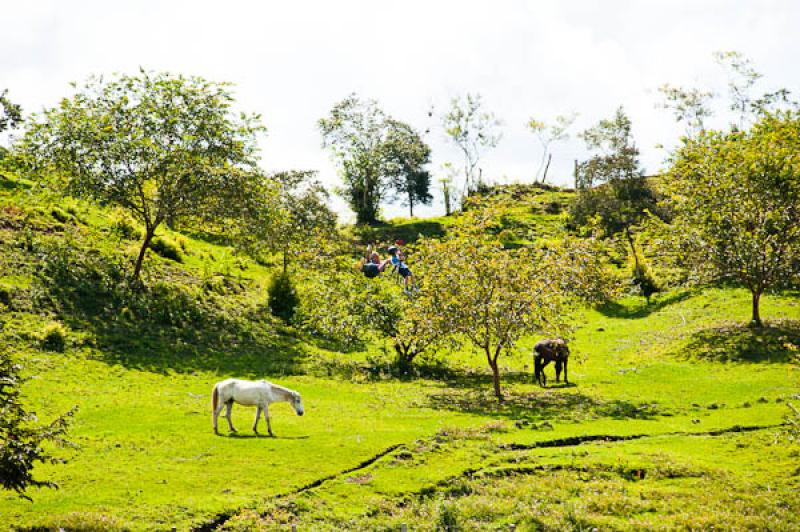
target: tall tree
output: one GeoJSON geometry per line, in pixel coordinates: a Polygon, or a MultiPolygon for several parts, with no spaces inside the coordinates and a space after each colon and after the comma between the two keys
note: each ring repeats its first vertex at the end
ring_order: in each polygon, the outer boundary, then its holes
{"type": "Polygon", "coordinates": [[[800,113],[793,111],[765,115],[748,131],[734,131],[727,133],[710,131],[686,142],[676,153],[667,181],[670,203],[678,215],[673,225],[684,247],[687,262],[708,279],[731,279],[747,287],[752,293],[752,325],[761,326],[760,301],[765,291],[800,282],[800,134],[800,113]]]}
{"type": "Polygon", "coordinates": [[[644,176],[639,164],[639,152],[633,140],[630,120],[620,106],[612,119],[605,119],[581,134],[589,149],[598,153],[578,165],[578,197],[571,210],[571,218],[575,224],[582,225],[599,216],[601,226],[607,236],[623,234],[630,246],[636,269],[640,266],[634,238],[634,227],[647,216],[647,212],[658,212],[656,195],[644,176]]]}
{"type": "Polygon", "coordinates": [[[535,181],[543,183],[545,182],[552,157],[552,153],[549,149],[553,143],[565,141],[569,138],[569,129],[572,125],[577,117],[577,113],[573,113],[566,115],[560,115],[556,117],[553,123],[549,124],[531,117],[527,123],[527,126],[530,131],[535,134],[542,148],[542,156],[539,167],[536,174],[535,181]]]}
{"type": "Polygon", "coordinates": [[[428,162],[430,150],[411,126],[387,116],[374,100],[363,100],[352,94],[333,107],[328,117],[319,120],[318,125],[323,138],[323,146],[329,148],[339,164],[344,183],[342,194],[355,212],[358,223],[373,223],[377,221],[380,205],[393,189],[407,198],[413,210],[413,203],[429,201],[429,177],[424,167],[428,162]]]}
{"type": "Polygon", "coordinates": [[[432,198],[430,191],[431,175],[425,167],[430,163],[430,148],[413,128],[405,123],[390,119],[388,123],[389,129],[383,149],[388,172],[397,197],[403,205],[409,206],[410,217],[414,217],[414,204],[430,205],[432,198]]]}
{"type": "Polygon", "coordinates": [[[258,173],[256,135],[264,131],[257,115],[233,114],[233,99],[228,84],[212,82],[196,77],[142,71],[135,75],[120,75],[108,80],[93,76],[74,94],[30,123],[23,141],[23,149],[31,155],[37,167],[55,170],[68,178],[68,191],[124,208],[144,225],[145,233],[132,276],[138,280],[146,252],[158,228],[167,220],[186,223],[233,214],[250,194],[250,187],[258,173]]]}
{"type": "Polygon", "coordinates": [[[451,100],[450,109],[443,117],[443,125],[446,135],[461,151],[464,157],[465,194],[475,190],[481,184],[482,174],[479,164],[481,158],[486,150],[496,147],[501,138],[499,130],[500,123],[493,113],[485,110],[483,100],[480,94],[471,94],[467,93],[465,97],[456,97],[451,100]]]}

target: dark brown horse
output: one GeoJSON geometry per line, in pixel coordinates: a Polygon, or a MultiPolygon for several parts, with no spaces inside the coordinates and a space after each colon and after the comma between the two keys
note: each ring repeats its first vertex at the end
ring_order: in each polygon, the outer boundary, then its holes
{"type": "Polygon", "coordinates": [[[567,364],[570,351],[565,341],[560,339],[548,339],[537,342],[534,347],[534,356],[535,378],[541,386],[546,386],[546,377],[544,373],[544,369],[551,361],[555,361],[556,378],[556,382],[560,382],[560,375],[563,367],[564,375],[564,382],[568,384],[567,373],[567,364]]]}

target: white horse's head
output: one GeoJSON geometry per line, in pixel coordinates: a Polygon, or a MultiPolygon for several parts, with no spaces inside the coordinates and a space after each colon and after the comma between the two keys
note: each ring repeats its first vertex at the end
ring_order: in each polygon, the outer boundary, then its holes
{"type": "Polygon", "coordinates": [[[304,413],[304,408],[301,397],[299,393],[293,391],[291,394],[291,404],[298,416],[302,416],[304,413]]]}

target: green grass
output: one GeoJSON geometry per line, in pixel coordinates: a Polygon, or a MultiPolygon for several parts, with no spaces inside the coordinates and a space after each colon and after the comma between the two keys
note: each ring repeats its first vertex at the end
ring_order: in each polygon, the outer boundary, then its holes
{"type": "MultiPolygon", "coordinates": [[[[391,347],[378,341],[357,352],[339,353],[268,316],[265,287],[277,264],[259,264],[234,252],[220,237],[164,230],[160,233],[179,252],[181,263],[150,253],[144,266],[149,291],[138,298],[97,281],[114,273],[102,264],[118,250],[131,262],[138,250],[137,229],[121,222],[121,214],[73,199],[54,201],[34,193],[30,183],[9,179],[0,183],[0,319],[3,336],[31,379],[24,387],[26,404],[44,422],[76,405],[79,409],[69,433],[78,449],[54,449],[68,464],[36,466],[35,477],[57,481],[61,489],[31,489],[32,503],[8,493],[0,493],[0,527],[145,530],[184,529],[214,520],[231,529],[248,530],[297,523],[300,529],[396,529],[403,523],[423,531],[453,524],[469,529],[565,530],[618,529],[795,529],[799,527],[800,448],[780,436],[788,401],[800,405],[800,297],[791,292],[764,297],[762,313],[769,325],[760,331],[741,326],[749,319],[749,293],[740,289],[674,290],[657,296],[649,305],[636,296],[575,313],[569,386],[552,383],[545,389],[533,383],[531,348],[537,338],[524,338],[517,353],[500,360],[507,400],[499,405],[491,394],[490,377],[482,357],[468,349],[429,354],[418,361],[422,378],[398,379],[381,370],[391,357],[391,347]],[[253,410],[234,407],[238,436],[212,434],[209,391],[215,382],[228,377],[267,378],[301,391],[307,415],[298,418],[287,404],[272,408],[274,439],[251,434],[253,410]],[[42,284],[43,253],[66,241],[74,252],[59,286],[42,284]],[[63,339],[63,352],[45,350],[41,339],[52,329],[63,339]]],[[[509,186],[480,200],[502,210],[498,228],[511,246],[562,234],[563,225],[551,202],[568,205],[570,193],[509,186]]],[[[391,240],[444,235],[459,216],[430,220],[397,220],[352,234],[353,239],[391,240]]]]}

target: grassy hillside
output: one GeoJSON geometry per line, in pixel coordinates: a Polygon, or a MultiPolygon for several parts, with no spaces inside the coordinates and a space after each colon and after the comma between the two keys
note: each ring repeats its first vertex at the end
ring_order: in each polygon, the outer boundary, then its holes
{"type": "MultiPolygon", "coordinates": [[[[766,297],[763,312],[770,326],[761,331],[740,327],[749,317],[749,294],[739,289],[676,290],[658,296],[649,306],[638,296],[584,311],[577,316],[569,385],[535,386],[531,375],[533,338],[526,338],[517,354],[502,360],[508,400],[500,405],[492,398],[484,360],[468,350],[433,354],[420,361],[424,377],[400,380],[381,370],[392,354],[384,342],[369,342],[362,351],[344,353],[271,317],[265,306],[267,280],[277,264],[260,264],[240,255],[218,236],[164,231],[163,256],[151,252],[144,267],[148,292],[137,298],[119,287],[118,251],[130,259],[137,250],[137,227],[118,212],[73,200],[48,199],[30,183],[5,179],[0,187],[0,318],[3,338],[32,379],[25,385],[25,401],[43,421],[79,405],[70,437],[80,448],[55,450],[68,464],[37,466],[36,476],[57,481],[62,488],[31,490],[32,504],[9,493],[0,494],[0,527],[33,528],[162,530],[174,526],[247,530],[297,522],[300,529],[397,529],[403,522],[418,530],[445,526],[529,530],[545,529],[740,528],[787,530],[799,528],[800,449],[782,436],[788,401],[800,405],[800,298],[795,292],[766,297]],[[251,434],[253,410],[233,407],[238,435],[213,435],[210,419],[211,385],[230,376],[270,379],[302,392],[307,415],[298,418],[287,405],[276,405],[272,413],[276,439],[251,434]]],[[[557,235],[570,193],[508,186],[480,199],[471,208],[494,209],[507,247],[557,235]]],[[[460,217],[397,221],[351,234],[353,253],[365,242],[443,235],[460,217]]]]}

